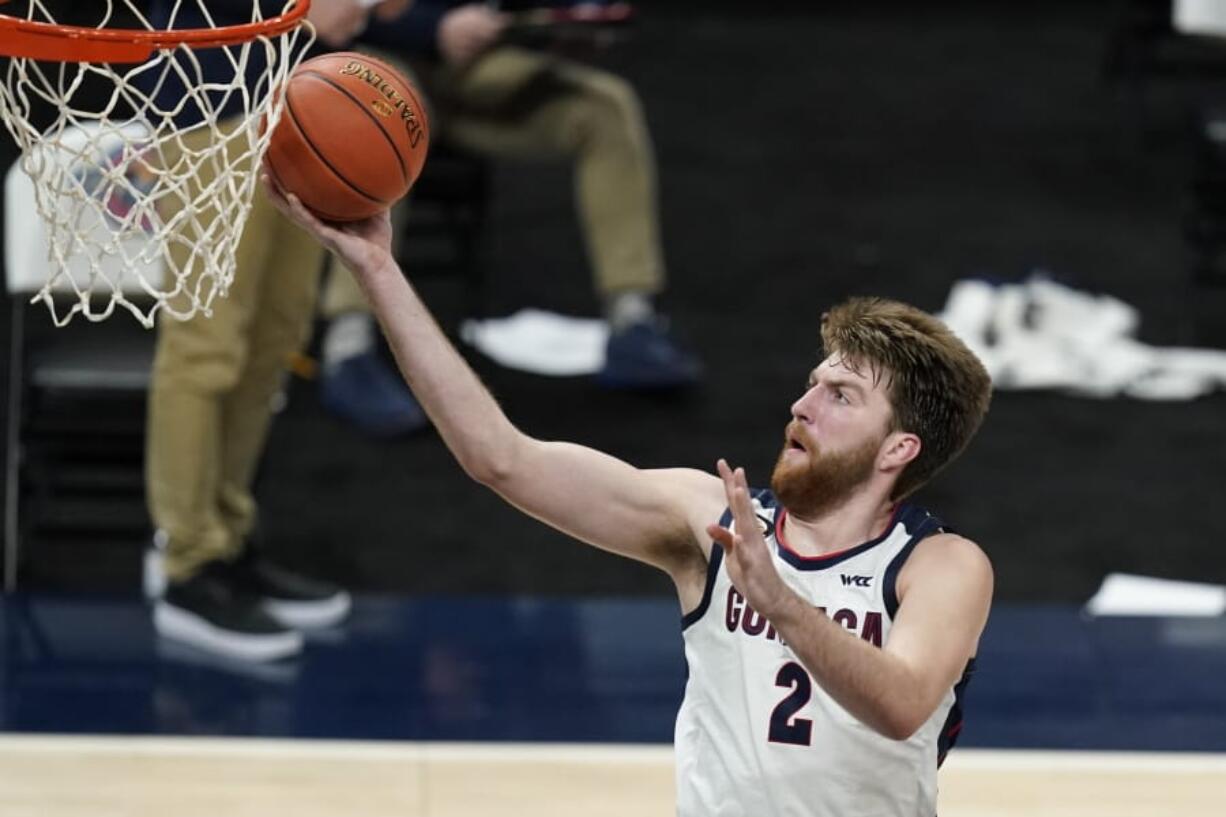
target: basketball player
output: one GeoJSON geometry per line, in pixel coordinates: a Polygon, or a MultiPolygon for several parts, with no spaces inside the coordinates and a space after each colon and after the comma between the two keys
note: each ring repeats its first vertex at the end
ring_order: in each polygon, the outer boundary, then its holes
{"type": "Polygon", "coordinates": [[[962,726],[958,698],[971,672],[992,593],[992,568],[981,549],[905,499],[962,451],[987,411],[991,383],[979,361],[939,321],[911,306],[879,299],[854,299],[825,314],[821,331],[826,353],[793,406],[769,491],[751,491],[743,471],[719,460],[716,475],[693,470],[640,470],[591,448],[530,438],[514,427],[438,328],[392,258],[390,221],[385,215],[344,227],[325,225],[274,189],[273,202],[338,255],[354,273],[371,302],[406,378],[465,472],[525,512],[589,544],[654,565],[670,574],[680,599],[689,679],[676,726],[678,813],[684,817],[935,816],[937,767],[962,726]]]}

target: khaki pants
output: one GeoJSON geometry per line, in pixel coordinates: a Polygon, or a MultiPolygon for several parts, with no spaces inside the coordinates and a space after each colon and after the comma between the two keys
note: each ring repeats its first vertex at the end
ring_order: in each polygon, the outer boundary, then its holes
{"type": "MultiPolygon", "coordinates": [[[[213,299],[213,316],[198,315],[189,321],[160,320],[149,398],[146,475],[148,502],[154,524],[169,534],[165,571],[172,582],[187,578],[206,562],[236,555],[254,522],[256,508],[250,488],[271,420],[271,401],[279,388],[288,359],[305,344],[311,324],[324,248],[277,212],[259,185],[243,236],[238,244],[236,273],[227,297],[213,299]]],[[[206,129],[189,135],[185,141],[212,138],[206,129]]]]}
{"type": "MultiPolygon", "coordinates": [[[[663,286],[665,272],[658,228],[658,210],[654,154],[638,98],[627,82],[608,72],[526,49],[499,47],[462,69],[417,66],[415,72],[432,104],[432,135],[479,155],[517,159],[568,159],[574,163],[576,208],[598,291],[604,295],[630,290],[657,293],[663,286]]],[[[326,317],[366,307],[356,282],[332,269],[321,309],[326,317]]]]}

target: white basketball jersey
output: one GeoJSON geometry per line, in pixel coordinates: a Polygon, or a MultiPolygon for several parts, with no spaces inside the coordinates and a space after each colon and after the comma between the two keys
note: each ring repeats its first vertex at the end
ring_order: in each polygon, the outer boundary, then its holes
{"type": "MultiPolygon", "coordinates": [[[[937,767],[961,727],[960,695],[973,668],[973,660],[956,688],[951,688],[929,720],[910,739],[894,742],[858,721],[817,685],[766,619],[751,608],[730,581],[718,543],[710,558],[706,589],[701,604],[682,620],[689,676],[675,729],[678,817],[935,817],[937,767]]],[[[880,647],[888,638],[898,603],[894,585],[902,565],[920,539],[941,530],[941,523],[922,508],[902,504],[882,537],[843,551],[811,559],[797,555],[780,537],[785,511],[769,491],[754,492],[754,506],[781,576],[794,590],[855,635],[880,647]]],[[[730,525],[730,511],[720,523],[730,525]]]]}

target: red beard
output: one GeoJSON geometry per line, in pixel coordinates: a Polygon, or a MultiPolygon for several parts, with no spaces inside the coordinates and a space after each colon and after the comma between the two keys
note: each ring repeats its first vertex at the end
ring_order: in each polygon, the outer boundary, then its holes
{"type": "Polygon", "coordinates": [[[807,450],[805,461],[786,456],[792,444],[786,440],[771,477],[771,490],[792,515],[804,518],[818,517],[835,508],[854,493],[873,473],[882,439],[870,439],[857,448],[844,452],[823,454],[814,444],[807,450]]]}

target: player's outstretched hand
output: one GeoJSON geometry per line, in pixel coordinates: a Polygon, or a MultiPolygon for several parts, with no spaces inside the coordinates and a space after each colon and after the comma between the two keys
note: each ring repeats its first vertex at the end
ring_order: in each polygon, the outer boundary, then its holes
{"type": "Polygon", "coordinates": [[[273,204],[291,220],[316,237],[355,274],[365,274],[395,263],[391,249],[392,231],[389,212],[385,210],[374,216],[359,221],[340,223],[322,221],[309,211],[296,196],[283,190],[265,169],[260,175],[273,204]]]}
{"type": "Polygon", "coordinates": [[[728,572],[733,583],[754,609],[769,619],[788,599],[791,591],[783,581],[774,565],[771,552],[762,533],[751,503],[748,485],[743,468],[732,469],[722,457],[717,463],[717,470],[724,484],[728,505],[733,515],[735,533],[716,524],[707,525],[707,532],[725,551],[728,572]]]}

